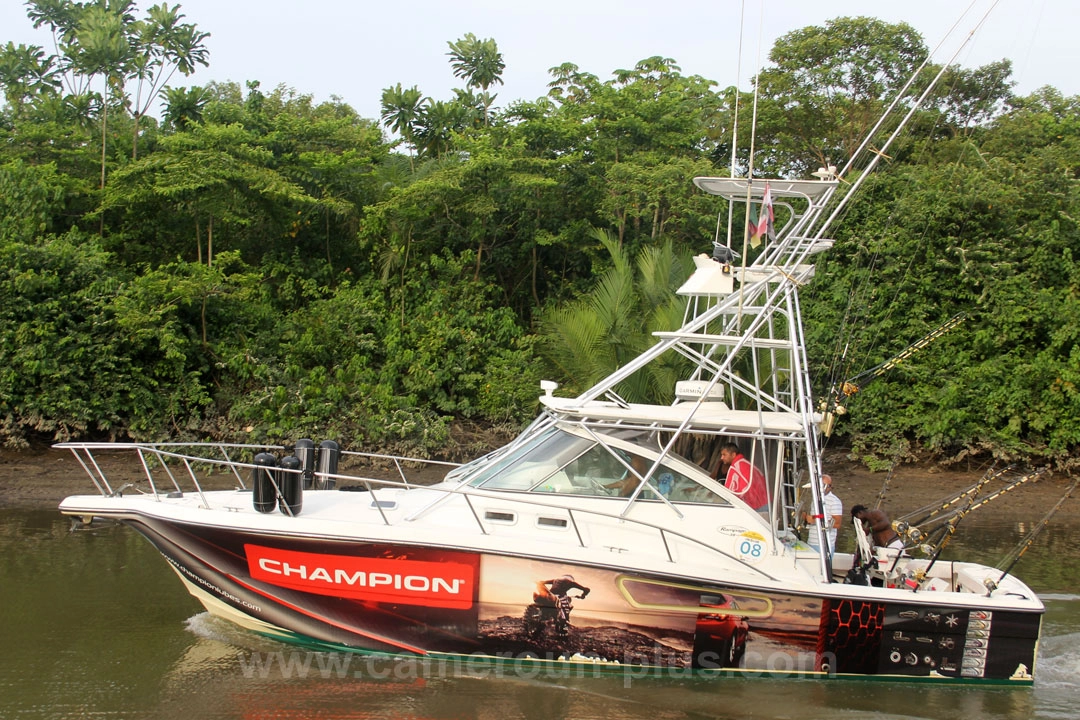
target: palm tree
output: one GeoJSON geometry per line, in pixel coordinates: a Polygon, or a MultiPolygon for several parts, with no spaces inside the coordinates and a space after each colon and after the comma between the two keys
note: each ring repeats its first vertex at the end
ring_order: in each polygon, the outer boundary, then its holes
{"type": "Polygon", "coordinates": [[[422,114],[422,95],[416,86],[404,90],[399,82],[396,86],[383,89],[381,105],[382,110],[381,119],[387,127],[401,136],[410,147],[410,168],[413,169],[413,154],[417,124],[422,114]]]}
{"type": "MultiPolygon", "coordinates": [[[[589,387],[629,361],[653,343],[652,331],[676,328],[681,322],[684,303],[674,292],[685,278],[687,261],[677,256],[670,241],[641,249],[633,261],[611,232],[594,229],[593,235],[607,251],[613,264],[599,279],[593,289],[573,302],[543,313],[540,319],[541,353],[577,389],[589,387]]],[[[673,358],[663,363],[653,363],[621,385],[617,390],[626,400],[642,402],[669,402],[676,382],[688,376],[688,361],[673,358]]]]}
{"type": "Polygon", "coordinates": [[[489,109],[496,96],[487,92],[492,85],[503,83],[501,76],[505,68],[505,63],[494,39],[479,40],[473,33],[468,33],[456,42],[448,42],[454,75],[465,80],[468,87],[480,89],[483,102],[483,124],[488,125],[489,109]]]}

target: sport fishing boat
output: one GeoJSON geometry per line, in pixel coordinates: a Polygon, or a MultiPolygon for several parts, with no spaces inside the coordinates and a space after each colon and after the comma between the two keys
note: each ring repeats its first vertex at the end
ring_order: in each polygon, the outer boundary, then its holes
{"type": "Polygon", "coordinates": [[[681,327],[656,333],[655,345],[575,398],[560,395],[554,383],[543,383],[539,417],[511,443],[426,483],[416,481],[421,461],[341,451],[336,442],[299,439],[290,447],[217,444],[67,443],[98,489],[95,495],[67,497],[59,510],[84,521],[102,517],[126,524],[154,543],[191,594],[212,614],[266,636],[320,650],[388,654],[422,661],[538,665],[569,672],[852,677],[967,683],[1031,684],[1044,606],[1032,590],[1008,571],[942,556],[945,535],[934,546],[915,524],[898,528],[904,547],[875,547],[857,521],[855,552],[832,552],[823,524],[822,445],[838,413],[834,395],[818,406],[812,396],[798,291],[815,277],[814,255],[831,247],[828,230],[922,100],[894,103],[886,113],[909,111],[886,140],[881,119],[842,170],[823,168],[806,180],[739,177],[698,177],[696,187],[728,201],[720,217],[757,216],[753,232],[743,231],[741,251],[718,231],[710,254],[700,254],[679,293],[687,302],[681,327]],[[138,481],[122,484],[102,471],[104,455],[127,454],[138,481]],[[647,383],[670,388],[661,403],[628,402],[626,388],[647,383]],[[815,517],[813,547],[799,535],[804,515],[815,517]],[[389,478],[362,468],[374,460],[397,469],[389,478]],[[718,472],[717,455],[731,463],[725,474],[718,472]]]}
{"type": "Polygon", "coordinates": [[[737,265],[731,245],[716,241],[678,292],[687,299],[683,326],[656,334],[655,345],[578,397],[560,396],[554,383],[544,383],[539,417],[511,443],[465,465],[454,466],[436,484],[419,484],[409,476],[416,460],[380,457],[399,471],[392,479],[342,469],[372,457],[303,439],[290,446],[66,443],[98,487],[98,494],[65,498],[59,509],[70,516],[116,519],[141,533],[158,548],[186,587],[212,614],[264,635],[317,649],[548,666],[646,674],[678,670],[737,675],[914,678],[951,682],[1031,683],[1044,605],[1033,591],[1013,575],[977,563],[916,556],[920,538],[909,530],[905,550],[874,547],[856,521],[857,551],[832,554],[820,522],[811,527],[822,553],[798,537],[798,504],[807,485],[815,516],[823,516],[821,446],[832,412],[812,400],[798,290],[814,277],[813,255],[832,246],[823,233],[840,202],[836,169],[823,169],[815,180],[698,177],[696,187],[779,221],[752,261],[737,265]],[[617,391],[652,366],[679,376],[665,404],[628,403],[617,391]],[[732,443],[744,457],[736,458],[760,499],[715,473],[717,451],[732,443]],[[117,488],[101,470],[103,453],[128,453],[142,479],[117,488]]]}

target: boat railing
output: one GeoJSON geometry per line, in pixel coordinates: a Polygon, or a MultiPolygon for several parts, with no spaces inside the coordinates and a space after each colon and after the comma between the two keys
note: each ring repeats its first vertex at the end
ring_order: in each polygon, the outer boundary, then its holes
{"type": "MultiPolygon", "coordinates": [[[[284,446],[222,443],[105,443],[72,442],[56,444],[54,448],[71,450],[102,496],[116,498],[135,483],[113,488],[94,451],[131,451],[137,454],[146,480],[155,499],[174,498],[186,492],[173,466],[182,466],[195,492],[199,495],[202,508],[211,509],[211,504],[206,495],[208,479],[199,475],[199,468],[224,468],[239,484],[239,489],[246,489],[242,471],[265,470],[265,466],[238,459],[235,455],[285,450],[284,446]],[[153,469],[162,469],[168,477],[172,490],[161,490],[154,478],[153,469]],[[196,455],[177,451],[199,449],[204,453],[196,455]],[[208,450],[221,456],[211,456],[208,450]]],[[[478,497],[487,500],[506,497],[509,502],[566,514],[579,546],[585,548],[589,546],[581,530],[582,516],[600,518],[617,524],[641,527],[658,534],[668,562],[677,562],[670,540],[676,538],[723,557],[770,580],[776,580],[770,574],[732,554],[702,540],[654,523],[612,512],[569,507],[565,504],[543,502],[524,493],[496,493],[458,483],[423,486],[425,490],[463,498],[481,534],[491,535],[474,502],[478,497]]],[[[348,456],[392,463],[401,479],[378,478],[344,473],[316,473],[317,478],[361,485],[365,488],[384,525],[391,526],[395,524],[386,511],[386,506],[377,496],[378,489],[415,489],[422,486],[409,480],[405,472],[405,464],[423,464],[456,467],[453,463],[370,453],[348,452],[348,456]]],[[[303,471],[278,467],[275,471],[295,474],[303,471]]],[[[411,516],[399,521],[406,522],[416,518],[411,516]]]]}
{"type": "Polygon", "coordinates": [[[196,492],[200,494],[205,506],[209,507],[202,484],[192,464],[207,464],[227,467],[242,490],[247,488],[238,468],[255,466],[236,460],[229,454],[282,451],[284,446],[214,442],[124,443],[110,442],[71,442],[55,444],[53,448],[70,450],[101,494],[105,496],[116,496],[134,484],[113,488],[94,451],[132,451],[138,456],[144,475],[154,496],[159,499],[162,494],[167,495],[172,492],[183,493],[184,489],[167,460],[179,460],[184,466],[196,492]],[[174,490],[164,491],[159,489],[151,470],[159,466],[166,474],[174,490]],[[176,452],[183,449],[196,449],[216,451],[222,458],[176,452]]]}
{"type": "Polygon", "coordinates": [[[390,455],[386,454],[351,451],[341,451],[342,457],[353,457],[371,461],[391,464],[405,487],[412,487],[405,471],[405,465],[444,467],[450,469],[460,467],[462,463],[390,455]]]}
{"type": "MultiPolygon", "coordinates": [[[[620,525],[631,525],[655,531],[659,536],[669,562],[677,562],[669,542],[669,538],[676,538],[698,546],[732,561],[774,582],[776,578],[758,567],[730,553],[694,537],[651,522],[629,517],[622,513],[609,513],[596,510],[569,507],[565,504],[542,502],[523,492],[484,491],[465,484],[455,484],[448,486],[425,487],[426,490],[442,493],[443,497],[458,496],[463,498],[482,535],[490,535],[473,501],[474,497],[489,500],[496,498],[520,505],[567,513],[568,520],[574,531],[578,544],[582,548],[589,547],[582,534],[577,516],[590,516],[604,519],[620,525]]],[[[336,480],[359,481],[364,484],[372,498],[371,506],[378,509],[383,524],[390,526],[394,524],[385,512],[383,503],[377,497],[375,491],[376,487],[409,489],[408,485],[393,480],[372,478],[364,478],[353,475],[329,474],[325,476],[336,480]]],[[[431,510],[436,504],[429,504],[423,511],[431,510]]],[[[407,522],[419,516],[414,515],[402,521],[407,522]]]]}

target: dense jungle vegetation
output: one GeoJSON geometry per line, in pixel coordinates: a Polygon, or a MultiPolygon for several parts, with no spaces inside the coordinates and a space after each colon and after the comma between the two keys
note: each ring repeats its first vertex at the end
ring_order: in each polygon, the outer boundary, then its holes
{"type": "MultiPolygon", "coordinates": [[[[500,105],[496,93],[505,66],[495,41],[470,35],[448,43],[448,59],[462,86],[452,98],[434,99],[399,84],[383,91],[381,118],[363,118],[340,101],[317,103],[300,89],[229,83],[188,84],[210,60],[206,32],[165,4],[144,11],[124,0],[31,0],[26,21],[53,31],[55,47],[0,45],[0,440],[8,446],[71,438],[283,440],[306,436],[426,455],[474,453],[467,428],[514,430],[533,416],[541,377],[560,381],[569,393],[607,373],[681,315],[672,292],[686,277],[690,255],[710,250],[722,204],[692,187],[694,175],[729,175],[734,143],[737,173],[746,172],[748,139],[730,135],[737,91],[682,72],[673,58],[651,57],[603,78],[570,64],[553,67],[547,96],[500,105]]],[[[1008,60],[973,69],[951,68],[837,226],[802,301],[817,391],[880,363],[961,311],[966,322],[850,398],[838,430],[863,459],[991,454],[1073,464],[1080,441],[1080,100],[1047,87],[1025,98],[1012,94],[1008,60]]],[[[863,18],[841,18],[779,38],[759,79],[755,174],[805,177],[820,165],[842,164],[928,51],[912,27],[863,18]]],[[[751,95],[742,93],[739,128],[750,128],[751,95]]],[[[652,382],[625,389],[631,398],[665,391],[652,382]]]]}

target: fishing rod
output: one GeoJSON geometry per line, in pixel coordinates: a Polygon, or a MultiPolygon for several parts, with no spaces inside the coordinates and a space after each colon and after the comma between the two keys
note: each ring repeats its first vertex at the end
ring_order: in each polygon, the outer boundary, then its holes
{"type": "Polygon", "coordinates": [[[1057,511],[1070,497],[1080,482],[1080,478],[1076,478],[1065,493],[1059,500],[1033,529],[1024,540],[1012,560],[1004,569],[1000,577],[995,581],[987,579],[986,584],[988,590],[987,597],[991,595],[1000,583],[1010,572],[1032,545],[1036,537],[1046,526],[1057,511]]]}
{"type": "MultiPolygon", "coordinates": [[[[969,494],[967,505],[942,518],[945,522],[932,530],[923,532],[913,524],[897,522],[895,528],[899,534],[913,538],[917,542],[925,537],[925,545],[932,547],[937,546],[933,557],[936,558],[954,533],[956,527],[962,519],[975,510],[1005,494],[1030,481],[1036,480],[1049,471],[1049,467],[1044,467],[1013,480],[1007,485],[990,494],[979,498],[977,492],[969,494]],[[933,537],[940,532],[941,538],[933,537]]],[[[1001,472],[986,475],[978,484],[983,484],[990,479],[999,476],[1001,472]]]]}
{"type": "Polygon", "coordinates": [[[932,331],[909,345],[891,358],[876,366],[855,375],[839,384],[838,391],[845,396],[851,396],[858,392],[871,381],[880,377],[890,370],[896,367],[935,340],[943,336],[963,323],[967,318],[966,313],[960,312],[932,331]]]}
{"type": "Polygon", "coordinates": [[[1012,481],[1007,485],[992,493],[983,497],[966,508],[961,511],[955,511],[959,515],[965,515],[992,501],[993,500],[1029,481],[1036,480],[1041,477],[1049,471],[1049,467],[1044,467],[1024,475],[1012,481]]]}
{"type": "Polygon", "coordinates": [[[1015,468],[1011,465],[998,470],[991,468],[975,483],[956,494],[914,510],[898,518],[899,522],[905,522],[909,525],[915,526],[923,524],[945,510],[969,497],[972,493],[976,493],[989,481],[999,478],[1015,468]],[[917,519],[911,519],[920,515],[917,519]]]}
{"type": "MultiPolygon", "coordinates": [[[[926,567],[919,573],[921,577],[926,577],[940,556],[942,552],[954,536],[959,523],[969,514],[979,507],[985,504],[1034,477],[1040,476],[1048,470],[1043,468],[1036,472],[1024,476],[1005,487],[981,499],[978,499],[978,488],[968,497],[968,501],[964,508],[958,510],[950,517],[943,527],[944,531],[926,567]]],[[[989,472],[978,483],[980,487],[1000,474],[989,472]]]]}
{"type": "Polygon", "coordinates": [[[846,408],[841,404],[844,399],[853,396],[872,381],[882,376],[934,341],[960,325],[967,317],[966,313],[960,312],[926,335],[913,342],[894,356],[874,367],[859,373],[834,385],[828,395],[828,399],[822,401],[823,419],[821,425],[823,434],[827,437],[831,436],[836,417],[846,414],[846,408]]]}
{"type": "MultiPolygon", "coordinates": [[[[975,500],[976,494],[972,494],[969,499],[967,507],[962,511],[955,514],[945,525],[945,532],[934,551],[927,565],[923,570],[919,571],[920,585],[922,578],[929,576],[930,571],[940,556],[941,553],[955,534],[957,526],[970,510],[975,500]]],[[[982,484],[989,479],[987,474],[979,483],[982,484]]],[[[917,592],[919,586],[917,584],[912,592],[917,592]]]]}

